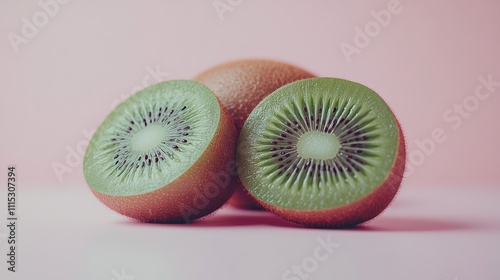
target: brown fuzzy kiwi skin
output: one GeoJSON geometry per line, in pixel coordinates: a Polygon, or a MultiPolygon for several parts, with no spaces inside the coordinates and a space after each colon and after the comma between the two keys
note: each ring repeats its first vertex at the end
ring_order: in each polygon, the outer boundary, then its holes
{"type": "Polygon", "coordinates": [[[398,121],[398,125],[399,139],[397,155],[393,167],[383,183],[367,195],[360,199],[347,205],[330,209],[314,210],[295,210],[279,207],[260,201],[264,208],[282,218],[288,221],[308,227],[321,228],[346,228],[358,225],[368,221],[374,218],[384,211],[389,205],[397,193],[402,182],[406,161],[406,149],[404,137],[398,121]]]}
{"type": "MultiPolygon", "coordinates": [[[[123,215],[143,222],[166,223],[186,223],[207,215],[220,208],[232,195],[235,189],[238,174],[235,170],[236,138],[236,129],[228,111],[221,105],[219,124],[213,138],[206,149],[198,159],[185,173],[169,184],[155,191],[139,195],[125,196],[112,196],[100,193],[90,188],[95,196],[104,204],[113,210],[123,215]]],[[[147,185],[147,179],[143,182],[147,185]]]]}
{"type": "MultiPolygon", "coordinates": [[[[252,111],[260,101],[277,89],[287,84],[301,79],[314,78],[315,76],[307,71],[292,65],[277,61],[260,59],[250,59],[230,62],[211,68],[195,77],[196,80],[204,84],[214,92],[214,93],[226,107],[234,120],[238,135],[246,120],[252,111]]],[[[238,208],[255,209],[263,209],[247,192],[239,179],[237,188],[233,197],[229,200],[229,204],[238,208]]]]}

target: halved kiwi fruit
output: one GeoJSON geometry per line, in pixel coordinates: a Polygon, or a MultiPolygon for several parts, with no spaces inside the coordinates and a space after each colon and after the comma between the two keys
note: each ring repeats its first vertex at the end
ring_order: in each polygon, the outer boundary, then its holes
{"type": "Polygon", "coordinates": [[[365,222],[377,216],[387,207],[395,195],[402,180],[405,163],[405,143],[399,124],[391,110],[379,95],[365,86],[346,80],[331,78],[314,78],[294,82],[282,87],[264,99],[253,111],[248,118],[240,134],[239,144],[241,150],[237,155],[239,177],[249,193],[267,209],[285,219],[302,225],[314,227],[346,227],[365,222]]]}
{"type": "Polygon", "coordinates": [[[229,114],[207,87],[198,82],[180,80],[160,83],[147,88],[133,95],[112,111],[99,127],[90,142],[85,155],[83,167],[85,177],[92,191],[99,200],[110,208],[123,215],[145,222],[187,222],[204,216],[216,210],[227,201],[234,191],[236,176],[235,168],[236,130],[229,114]]]}
{"type": "MultiPolygon", "coordinates": [[[[234,121],[238,134],[241,129],[246,119],[254,108],[261,100],[280,87],[287,84],[298,80],[315,77],[315,76],[307,71],[295,66],[285,63],[276,61],[259,59],[248,59],[235,61],[216,66],[198,75],[194,79],[208,86],[226,107],[230,113],[234,121]]],[[[229,201],[231,205],[242,208],[257,209],[261,209],[260,205],[253,200],[244,190],[243,186],[239,183],[236,191],[233,196],[229,201]]]]}

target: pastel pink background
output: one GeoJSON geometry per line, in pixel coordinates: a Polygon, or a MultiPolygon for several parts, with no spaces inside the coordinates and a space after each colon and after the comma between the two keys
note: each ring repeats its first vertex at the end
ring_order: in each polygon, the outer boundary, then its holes
{"type": "MultiPolygon", "coordinates": [[[[30,18],[41,9],[37,1],[1,1],[0,6],[0,123],[2,130],[0,141],[0,166],[17,164],[23,182],[55,187],[82,182],[81,164],[71,167],[66,160],[67,147],[74,149],[86,139],[82,131],[94,129],[111,110],[111,106],[134,88],[141,85],[148,74],[147,67],[170,73],[162,79],[189,79],[207,68],[227,61],[248,58],[268,58],[295,64],[322,76],[341,77],[359,82],[376,90],[393,108],[404,128],[410,153],[419,148],[414,141],[430,137],[434,128],[442,128],[448,136],[405,181],[408,186],[423,187],[438,183],[442,185],[499,186],[497,170],[500,165],[500,127],[497,122],[500,118],[500,87],[486,100],[455,130],[443,118],[444,112],[474,93],[478,76],[493,75],[493,80],[500,81],[500,20],[498,16],[500,1],[401,1],[402,12],[392,16],[390,23],[348,63],[340,48],[342,42],[353,44],[356,26],[362,29],[374,18],[369,12],[385,9],[390,1],[284,1],[243,1],[219,18],[211,1],[73,1],[59,5],[59,12],[26,44],[20,44],[17,55],[7,37],[10,31],[21,35],[22,17],[30,18]],[[73,170],[62,175],[60,182],[51,166],[55,161],[68,166],[73,170]]],[[[150,78],[146,84],[156,82],[150,78]]]]}

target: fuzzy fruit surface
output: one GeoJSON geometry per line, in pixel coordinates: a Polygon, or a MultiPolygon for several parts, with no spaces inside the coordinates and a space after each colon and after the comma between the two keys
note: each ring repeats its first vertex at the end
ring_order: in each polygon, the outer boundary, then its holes
{"type": "MultiPolygon", "coordinates": [[[[249,59],[235,61],[219,65],[207,70],[195,77],[196,80],[208,86],[226,107],[234,120],[238,135],[245,121],[255,107],[261,100],[280,87],[292,82],[303,79],[315,77],[314,75],[300,68],[286,63],[270,60],[249,59]]],[[[261,209],[261,206],[253,199],[249,195],[239,181],[238,186],[233,196],[228,203],[239,208],[256,209],[261,209]]]]}

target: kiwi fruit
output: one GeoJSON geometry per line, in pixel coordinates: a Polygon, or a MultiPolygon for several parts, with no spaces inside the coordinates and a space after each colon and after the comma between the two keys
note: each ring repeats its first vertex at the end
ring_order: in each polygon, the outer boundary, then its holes
{"type": "Polygon", "coordinates": [[[85,154],[83,168],[85,178],[95,196],[104,204],[120,214],[145,222],[188,222],[212,213],[226,202],[234,191],[237,178],[235,159],[236,147],[236,130],[229,114],[207,87],[195,81],[180,80],[160,83],[142,90],[127,99],[110,113],[96,131],[91,140],[85,154]]]}
{"type": "Polygon", "coordinates": [[[237,157],[239,177],[249,194],[268,210],[289,221],[311,227],[350,227],[367,221],[379,215],[390,203],[398,191],[403,176],[406,155],[404,138],[399,124],[392,111],[380,96],[369,88],[355,82],[333,78],[312,78],[291,83],[280,88],[260,102],[249,116],[240,133],[237,157]]]}
{"type": "MultiPolygon", "coordinates": [[[[238,133],[241,129],[246,119],[254,108],[261,100],[274,91],[284,85],[298,80],[315,77],[314,75],[305,70],[289,64],[270,60],[249,59],[230,62],[209,69],[194,78],[209,87],[220,100],[223,105],[227,108],[233,119],[238,133]]],[[[232,198],[229,200],[229,204],[240,208],[255,209],[261,209],[261,206],[247,194],[240,182],[237,182],[238,186],[232,198]]]]}

